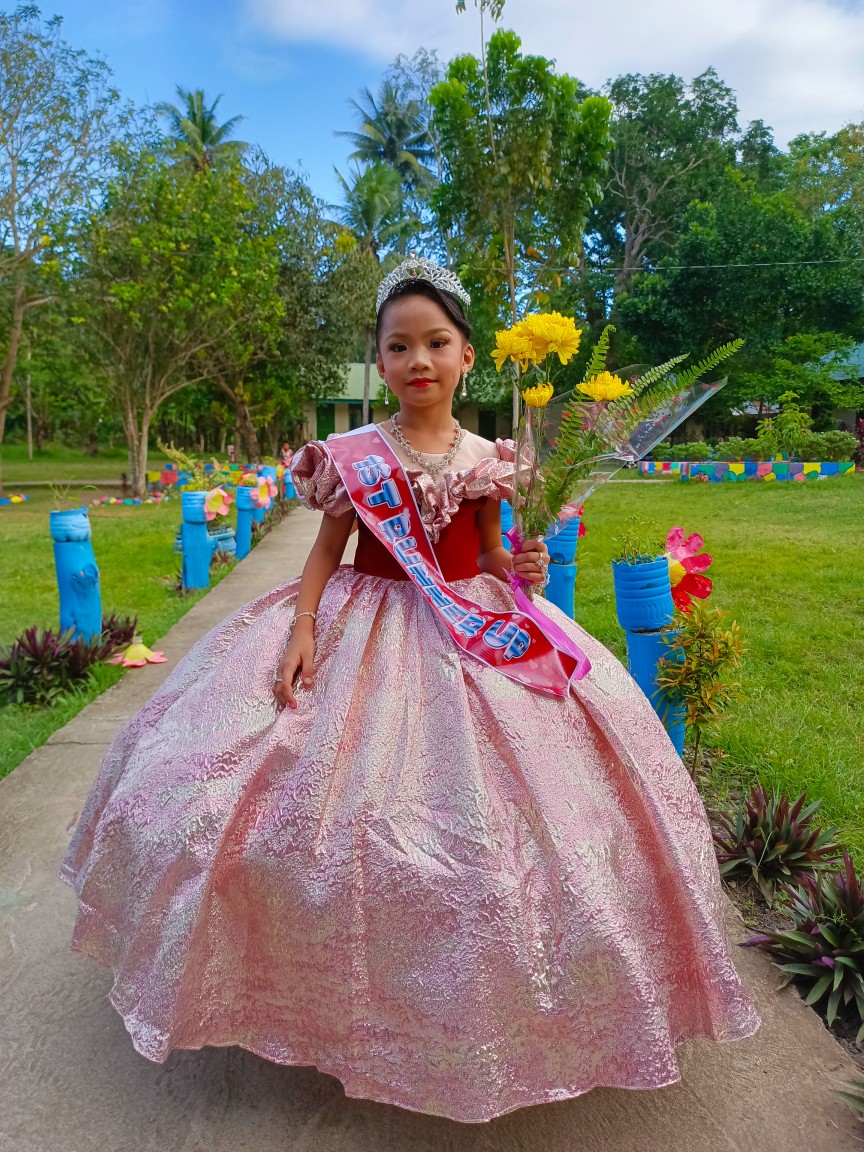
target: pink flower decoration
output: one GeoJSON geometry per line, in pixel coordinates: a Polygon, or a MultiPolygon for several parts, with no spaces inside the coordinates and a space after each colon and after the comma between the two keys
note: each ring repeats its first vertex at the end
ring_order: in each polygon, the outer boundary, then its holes
{"type": "Polygon", "coordinates": [[[712,558],[708,553],[700,552],[704,543],[703,538],[697,534],[692,534],[685,539],[683,527],[677,526],[668,533],[666,544],[673,601],[678,609],[686,613],[692,609],[692,597],[704,599],[710,595],[713,587],[712,581],[702,574],[712,564],[712,558]]]}
{"type": "Polygon", "coordinates": [[[148,663],[160,663],[167,662],[167,657],[160,651],[152,651],[142,643],[140,637],[133,637],[133,643],[122,652],[108,660],[107,663],[118,664],[124,667],[141,667],[148,663]]]}
{"type": "Polygon", "coordinates": [[[205,518],[207,522],[212,521],[218,515],[227,515],[229,511],[230,505],[233,501],[234,497],[219,486],[209,491],[205,500],[205,518]]]}
{"type": "Polygon", "coordinates": [[[268,477],[259,477],[257,484],[253,489],[251,499],[253,504],[266,510],[270,508],[273,499],[277,493],[277,489],[275,483],[268,477]]]}

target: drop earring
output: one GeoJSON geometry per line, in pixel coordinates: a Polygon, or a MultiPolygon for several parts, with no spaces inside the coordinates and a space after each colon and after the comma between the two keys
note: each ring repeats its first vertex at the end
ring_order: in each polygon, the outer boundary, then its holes
{"type": "Polygon", "coordinates": [[[389,389],[389,385],[385,379],[385,406],[389,407],[390,394],[389,389]]]}
{"type": "Polygon", "coordinates": [[[467,373],[463,372],[461,378],[461,387],[460,398],[464,400],[467,395],[467,373]]]}

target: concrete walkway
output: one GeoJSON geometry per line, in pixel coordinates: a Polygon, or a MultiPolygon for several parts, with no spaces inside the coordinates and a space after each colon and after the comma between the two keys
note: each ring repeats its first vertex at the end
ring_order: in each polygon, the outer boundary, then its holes
{"type": "MultiPolygon", "coordinates": [[[[108,998],[111,974],[68,948],[75,914],[75,894],[56,878],[57,868],[104,752],[122,722],[135,713],[189,646],[234,608],[300,571],[320,521],[317,515],[299,508],[159,642],[170,664],[131,671],[0,783],[0,1054],[0,1151],[7,1152],[638,1152],[850,1152],[864,1148],[864,1128],[829,1090],[854,1075],[854,1064],[792,988],[776,994],[778,975],[763,955],[736,949],[736,963],[765,1023],[756,1038],[731,1045],[691,1042],[679,1048],[683,1082],[652,1092],[597,1089],[573,1101],[522,1110],[485,1125],[467,1126],[345,1097],[338,1081],[309,1068],[279,1067],[237,1048],[175,1052],[160,1066],[136,1054],[108,998]]],[[[734,941],[748,934],[730,903],[727,922],[734,941]]]]}

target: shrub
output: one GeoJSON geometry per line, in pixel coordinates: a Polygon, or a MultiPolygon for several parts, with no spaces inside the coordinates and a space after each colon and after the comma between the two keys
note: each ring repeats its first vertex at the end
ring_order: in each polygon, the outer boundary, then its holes
{"type": "Polygon", "coordinates": [[[777,883],[796,881],[801,877],[832,865],[841,854],[835,828],[822,829],[813,824],[813,817],[821,801],[817,801],[804,808],[806,792],[801,794],[791,806],[788,798],[775,789],[769,795],[761,784],[756,784],[733,812],[713,813],[714,830],[713,837],[721,876],[728,878],[749,873],[757,883],[767,903],[772,905],[777,883]]]}
{"type": "Polygon", "coordinates": [[[760,445],[756,439],[747,439],[740,437],[731,437],[719,443],[715,451],[716,459],[723,461],[741,461],[749,459],[759,459],[760,445]]]}
{"type": "Polygon", "coordinates": [[[677,462],[681,461],[698,462],[706,461],[712,458],[713,451],[710,445],[702,440],[674,445],[668,444],[661,444],[650,453],[650,459],[677,462]]]}
{"type": "Polygon", "coordinates": [[[740,627],[737,622],[725,623],[726,613],[717,608],[710,608],[702,602],[695,602],[688,614],[676,611],[673,625],[666,637],[666,642],[672,651],[659,662],[657,686],[684,708],[686,725],[696,730],[692,768],[694,772],[698,764],[699,748],[703,731],[714,726],[731,703],[741,696],[739,684],[728,677],[739,666],[745,650],[740,627]]]}
{"type": "Polygon", "coordinates": [[[0,648],[0,700],[5,704],[22,704],[49,705],[80,682],[89,678],[93,666],[110,655],[116,646],[102,636],[89,643],[82,639],[73,639],[73,629],[61,633],[30,627],[8,647],[0,648]]]}
{"type": "MultiPolygon", "coordinates": [[[[789,897],[794,928],[760,934],[744,942],[741,946],[761,948],[773,956],[775,965],[786,975],[781,988],[796,978],[810,987],[804,1003],[814,1005],[827,994],[827,1022],[830,1028],[842,1008],[864,1022],[864,891],[848,852],[843,849],[843,867],[835,874],[803,877],[797,887],[781,886],[789,897]]],[[[864,1023],[855,1037],[858,1043],[864,1038],[864,1023]]]]}
{"type": "Polygon", "coordinates": [[[830,431],[818,433],[810,432],[803,435],[798,447],[798,454],[801,460],[831,462],[852,461],[856,450],[857,438],[853,433],[838,431],[830,431]]]}

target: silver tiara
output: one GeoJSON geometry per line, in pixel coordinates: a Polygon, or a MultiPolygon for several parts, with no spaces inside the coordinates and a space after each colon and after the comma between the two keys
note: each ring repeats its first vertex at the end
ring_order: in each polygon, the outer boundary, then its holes
{"type": "Polygon", "coordinates": [[[376,314],[380,311],[383,304],[401,283],[414,279],[424,279],[437,288],[449,292],[469,307],[472,299],[454,273],[441,267],[432,261],[419,257],[412,253],[410,257],[404,261],[384,278],[379,287],[376,304],[376,314]]]}

